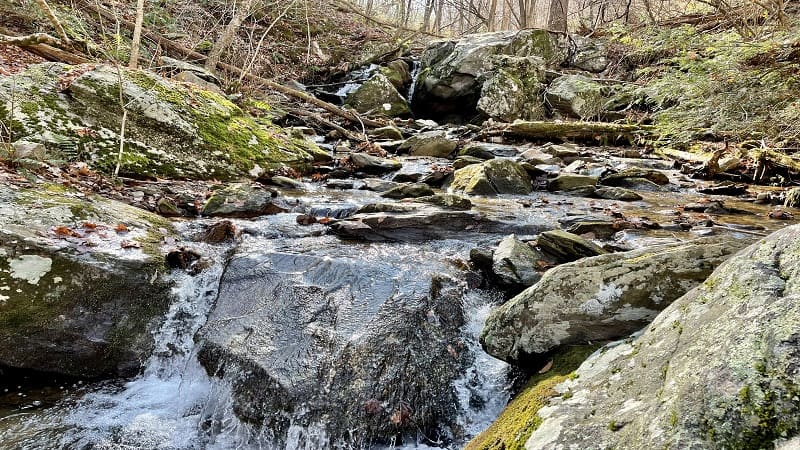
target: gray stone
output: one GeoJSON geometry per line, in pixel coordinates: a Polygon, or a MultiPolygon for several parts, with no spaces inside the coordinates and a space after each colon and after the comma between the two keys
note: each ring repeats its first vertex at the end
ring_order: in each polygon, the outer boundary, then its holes
{"type": "Polygon", "coordinates": [[[512,160],[504,158],[496,158],[480,164],[470,165],[455,171],[454,177],[449,189],[455,192],[461,192],[471,195],[523,194],[529,193],[532,189],[532,182],[528,174],[520,164],[512,160]]]}
{"type": "Polygon", "coordinates": [[[570,392],[569,399],[556,399],[538,412],[543,422],[527,441],[526,449],[607,448],[795,448],[800,427],[800,403],[797,398],[800,381],[797,325],[800,321],[799,283],[800,263],[800,227],[793,226],[778,231],[727,260],[702,284],[674,302],[657,316],[642,335],[592,356],[577,370],[575,378],[555,387],[556,392],[570,392]]]}
{"type": "Polygon", "coordinates": [[[485,160],[480,158],[471,156],[458,156],[454,161],[452,167],[456,170],[460,169],[473,164],[480,164],[485,160]]]}
{"type": "Polygon", "coordinates": [[[278,186],[286,188],[295,189],[306,189],[302,181],[287,177],[283,176],[274,176],[270,178],[270,182],[278,186]]]}
{"type": "Polygon", "coordinates": [[[559,230],[554,230],[543,233],[538,237],[537,246],[545,253],[555,258],[561,263],[571,262],[586,257],[591,257],[607,253],[595,244],[581,237],[565,231],[559,230]]]}
{"type": "Polygon", "coordinates": [[[498,144],[482,142],[473,142],[468,144],[459,152],[459,156],[471,156],[483,159],[491,159],[495,157],[516,157],[519,153],[516,147],[509,145],[498,144]]]}
{"type": "Polygon", "coordinates": [[[492,262],[492,272],[500,279],[502,283],[508,286],[519,286],[528,287],[540,280],[542,276],[537,270],[537,263],[545,258],[542,255],[528,244],[521,241],[514,235],[510,235],[503,239],[498,246],[493,255],[492,262]]]}
{"type": "Polygon", "coordinates": [[[477,109],[490,118],[505,122],[512,122],[517,119],[528,120],[541,120],[545,114],[545,104],[543,99],[545,72],[545,60],[537,56],[519,57],[503,55],[491,57],[486,72],[479,80],[482,84],[479,98],[477,102],[477,109]]]}
{"type": "Polygon", "coordinates": [[[369,132],[370,136],[377,139],[396,140],[403,140],[403,134],[400,129],[393,125],[389,125],[387,126],[374,129],[369,132]]]}
{"type": "Polygon", "coordinates": [[[548,190],[553,191],[569,190],[584,187],[593,187],[598,183],[598,178],[584,175],[568,174],[562,174],[550,180],[548,184],[548,190]]]}
{"type": "Polygon", "coordinates": [[[398,91],[403,91],[410,85],[412,78],[408,64],[404,60],[399,59],[390,62],[385,66],[379,69],[380,73],[386,77],[398,91]]]}
{"type": "Polygon", "coordinates": [[[220,217],[247,218],[280,213],[288,210],[276,204],[273,201],[275,193],[252,183],[232,183],[217,188],[208,199],[203,207],[201,214],[205,216],[220,217]]]}
{"type": "Polygon", "coordinates": [[[623,338],[645,326],[662,310],[675,300],[705,280],[715,267],[747,244],[743,241],[712,238],[680,243],[663,245],[589,258],[548,270],[539,282],[492,312],[481,335],[481,341],[487,352],[501,359],[521,364],[539,362],[542,356],[554,350],[567,346],[623,338]]]}
{"type": "Polygon", "coordinates": [[[398,170],[402,167],[402,163],[395,159],[389,159],[371,155],[364,153],[353,153],[348,156],[349,161],[356,170],[372,174],[380,174],[398,170]]]}
{"type": "Polygon", "coordinates": [[[436,130],[421,133],[414,135],[401,145],[398,150],[400,152],[406,152],[412,156],[418,156],[447,157],[454,151],[457,145],[456,141],[448,139],[445,132],[436,130]]]}
{"type": "Polygon", "coordinates": [[[624,180],[634,178],[645,179],[658,185],[664,185],[669,184],[669,177],[662,172],[654,169],[638,168],[629,168],[622,171],[604,176],[600,180],[600,184],[608,186],[621,186],[624,180]]]}
{"type": "Polygon", "coordinates": [[[459,210],[468,210],[472,208],[472,203],[468,198],[456,195],[448,194],[435,194],[437,195],[426,196],[417,198],[416,201],[432,204],[446,209],[459,210]]]}
{"type": "Polygon", "coordinates": [[[397,90],[389,79],[381,73],[377,73],[356,90],[347,96],[345,104],[352,107],[361,113],[375,116],[398,117],[406,116],[410,115],[411,111],[407,101],[397,90]]]}
{"type": "Polygon", "coordinates": [[[396,199],[411,198],[431,196],[435,193],[428,184],[420,183],[414,183],[412,184],[404,184],[390,189],[380,194],[382,197],[396,199]]]}
{"type": "Polygon", "coordinates": [[[70,191],[55,185],[41,185],[34,188],[12,189],[0,183],[0,366],[4,366],[83,377],[135,376],[153,350],[153,333],[162,321],[171,300],[171,285],[164,277],[164,258],[159,248],[165,237],[175,238],[175,232],[169,221],[156,215],[116,201],[70,191]],[[124,224],[128,232],[117,232],[118,224],[124,224]]]}
{"type": "Polygon", "coordinates": [[[548,87],[545,96],[548,105],[555,111],[567,117],[574,117],[584,119],[596,118],[600,116],[604,104],[606,100],[602,92],[602,85],[582,75],[564,75],[554,80],[548,87]]]}
{"type": "Polygon", "coordinates": [[[578,35],[571,35],[572,41],[575,46],[575,53],[569,65],[590,72],[599,73],[605,70],[609,64],[608,51],[605,45],[601,41],[578,35]]]}
{"type": "Polygon", "coordinates": [[[637,201],[642,199],[642,196],[630,190],[618,187],[600,187],[595,190],[595,195],[601,198],[605,199],[623,201],[637,201]]]}

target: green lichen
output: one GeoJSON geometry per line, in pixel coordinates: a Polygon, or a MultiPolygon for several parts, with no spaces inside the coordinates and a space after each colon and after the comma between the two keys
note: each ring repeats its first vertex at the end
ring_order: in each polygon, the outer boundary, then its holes
{"type": "Polygon", "coordinates": [[[537,411],[548,403],[551,398],[558,394],[552,389],[558,384],[573,377],[573,373],[588,356],[596,350],[596,345],[571,347],[558,353],[553,356],[553,367],[545,373],[532,376],[524,389],[512,400],[501,414],[489,428],[474,438],[466,445],[465,450],[522,450],[531,433],[541,424],[541,418],[537,415],[537,411]]]}

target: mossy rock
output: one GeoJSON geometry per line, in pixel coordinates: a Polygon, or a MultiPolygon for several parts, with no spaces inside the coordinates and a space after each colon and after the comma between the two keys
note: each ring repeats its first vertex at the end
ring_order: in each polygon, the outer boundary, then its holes
{"type": "Polygon", "coordinates": [[[397,90],[390,79],[386,77],[383,73],[378,73],[373,76],[355,91],[348,96],[345,103],[361,113],[376,116],[397,117],[408,116],[411,112],[410,106],[406,100],[397,90]]]}
{"type": "Polygon", "coordinates": [[[173,83],[150,72],[120,69],[110,66],[75,66],[47,63],[32,66],[22,73],[0,80],[0,120],[10,123],[16,137],[46,144],[53,159],[84,160],[97,170],[111,173],[120,159],[120,175],[139,178],[160,177],[195,179],[233,179],[252,176],[283,166],[305,169],[316,159],[328,156],[313,143],[294,138],[265,119],[254,118],[219,94],[184,83],[173,83]],[[119,159],[119,140],[123,111],[120,105],[120,78],[122,87],[122,98],[127,110],[124,150],[119,159]]]}
{"type": "Polygon", "coordinates": [[[603,111],[603,107],[607,100],[604,94],[602,85],[582,75],[564,75],[554,80],[547,89],[545,96],[547,102],[554,112],[563,116],[584,119],[599,118],[603,111]]]}
{"type": "Polygon", "coordinates": [[[156,215],[115,201],[93,196],[83,198],[56,185],[44,185],[16,191],[0,187],[0,327],[0,365],[11,367],[85,377],[134,375],[147,359],[153,347],[152,334],[169,306],[171,285],[163,276],[165,269],[160,247],[165,237],[174,237],[175,232],[170,222],[156,215]],[[121,222],[128,231],[121,234],[115,230],[121,222]]]}
{"type": "Polygon", "coordinates": [[[496,158],[480,164],[472,164],[455,171],[453,180],[450,186],[450,191],[473,195],[522,194],[528,194],[532,189],[532,183],[529,175],[519,163],[507,158],[496,158]]]}

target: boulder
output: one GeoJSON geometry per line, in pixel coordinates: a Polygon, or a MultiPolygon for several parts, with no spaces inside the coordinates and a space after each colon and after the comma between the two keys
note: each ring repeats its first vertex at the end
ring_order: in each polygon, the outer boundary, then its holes
{"type": "Polygon", "coordinates": [[[520,364],[535,364],[550,352],[571,345],[622,338],[646,325],[672,302],[705,280],[714,268],[745,245],[745,241],[710,239],[663,245],[589,258],[557,267],[546,272],[540,281],[491,313],[482,332],[481,341],[487,352],[498,358],[520,364]]]}
{"type": "Polygon", "coordinates": [[[572,41],[575,48],[575,52],[570,62],[570,66],[590,72],[597,73],[603,72],[609,65],[608,50],[605,45],[601,41],[578,35],[571,35],[572,41]]]}
{"type": "Polygon", "coordinates": [[[601,448],[796,448],[800,426],[800,403],[797,398],[800,381],[797,325],[800,321],[799,285],[800,263],[800,227],[793,226],[778,231],[727,260],[702,284],[671,304],[636,339],[618,344],[592,356],[576,371],[574,377],[555,387],[556,392],[567,393],[539,411],[537,419],[543,421],[524,446],[528,449],[601,448]]]}
{"type": "Polygon", "coordinates": [[[497,157],[516,157],[519,153],[516,147],[509,145],[498,144],[482,142],[472,142],[459,151],[459,156],[470,156],[480,158],[485,160],[497,157]]]}
{"type": "Polygon", "coordinates": [[[374,116],[399,117],[410,115],[411,111],[407,101],[397,90],[389,79],[381,73],[377,73],[368,80],[356,90],[347,96],[345,104],[352,107],[361,113],[374,116]]]}
{"type": "Polygon", "coordinates": [[[397,252],[386,246],[377,251],[371,246],[319,246],[319,237],[293,241],[289,247],[265,252],[264,248],[245,246],[232,258],[220,283],[219,296],[207,322],[199,334],[200,349],[198,358],[210,376],[221,377],[231,386],[233,412],[243,421],[268,430],[277,447],[291,446],[288,441],[305,448],[362,448],[391,441],[399,435],[422,433],[436,440],[455,426],[459,405],[453,383],[462,373],[470,352],[458,345],[464,318],[461,284],[435,270],[454,271],[438,259],[423,272],[407,269],[436,256],[430,253],[397,252]]]}
{"type": "Polygon", "coordinates": [[[445,131],[434,131],[418,133],[407,140],[399,147],[398,152],[403,153],[407,153],[411,156],[426,156],[446,158],[456,149],[457,142],[447,138],[445,131]]]}
{"type": "Polygon", "coordinates": [[[402,163],[395,159],[389,159],[371,155],[364,153],[352,153],[347,157],[350,164],[358,171],[359,171],[371,174],[381,174],[398,170],[402,168],[402,163]]]}
{"type": "Polygon", "coordinates": [[[154,344],[152,334],[161,323],[171,300],[171,284],[164,277],[164,259],[159,248],[165,237],[174,238],[175,232],[169,221],[159,216],[116,201],[70,191],[58,185],[40,185],[33,188],[13,189],[0,184],[0,366],[83,377],[130,376],[136,374],[150,355],[154,344]]]}
{"type": "Polygon", "coordinates": [[[619,187],[600,187],[595,190],[595,195],[600,198],[611,200],[624,201],[637,201],[642,199],[642,196],[630,190],[619,187]]]}
{"type": "MultiPolygon", "coordinates": [[[[226,180],[247,177],[256,178],[268,171],[286,165],[302,170],[309,169],[313,160],[327,157],[326,153],[309,141],[292,137],[284,130],[251,116],[219,94],[185,83],[175,83],[150,72],[121,69],[123,98],[127,109],[125,144],[119,175],[137,178],[161,177],[226,180]]],[[[94,170],[112,174],[117,163],[122,110],[119,106],[119,81],[117,68],[105,65],[84,65],[70,66],[54,63],[31,65],[23,72],[0,79],[0,121],[7,123],[17,137],[44,144],[51,159],[86,161],[94,170]]]]}
{"type": "Polygon", "coordinates": [[[388,125],[388,126],[377,128],[369,131],[369,135],[374,138],[378,139],[395,140],[399,140],[403,139],[403,134],[400,129],[393,125],[388,125]]]}
{"type": "Polygon", "coordinates": [[[201,214],[205,216],[218,217],[250,218],[264,215],[275,214],[288,211],[272,201],[277,193],[263,188],[258,185],[247,183],[234,183],[222,186],[214,190],[202,208],[201,214]]]}
{"type": "Polygon", "coordinates": [[[503,55],[491,57],[486,72],[478,79],[482,84],[480,92],[480,97],[477,102],[477,109],[490,118],[504,122],[512,122],[517,119],[528,120],[540,120],[544,118],[545,112],[545,104],[543,99],[545,72],[545,63],[543,59],[537,56],[519,57],[503,55]]]}
{"type": "Polygon", "coordinates": [[[475,164],[481,164],[485,159],[480,158],[471,156],[458,156],[453,162],[452,168],[456,170],[475,164]]]}
{"type": "Polygon", "coordinates": [[[532,182],[529,176],[519,163],[507,158],[496,158],[480,164],[469,165],[461,169],[456,170],[450,188],[454,192],[461,192],[471,195],[523,194],[529,193],[532,189],[532,182]]]}
{"type": "Polygon", "coordinates": [[[435,193],[428,184],[420,183],[413,183],[411,184],[404,184],[390,189],[380,194],[382,197],[396,199],[411,198],[431,196],[435,193]]]}
{"type": "Polygon", "coordinates": [[[401,59],[390,61],[386,66],[380,68],[379,72],[385,76],[392,84],[398,92],[402,92],[406,90],[412,81],[412,78],[410,68],[407,62],[401,59]]]}
{"type": "Polygon", "coordinates": [[[553,191],[557,191],[568,190],[585,187],[593,187],[598,183],[598,178],[593,176],[570,174],[563,174],[551,179],[548,183],[548,190],[553,191]]]}
{"type": "Polygon", "coordinates": [[[602,112],[606,99],[602,92],[602,85],[582,75],[564,75],[553,80],[546,90],[545,97],[548,105],[557,113],[566,117],[573,117],[583,119],[597,119],[602,112]]]}
{"type": "Polygon", "coordinates": [[[528,287],[534,284],[541,279],[542,275],[537,270],[537,263],[544,259],[543,255],[533,248],[528,244],[521,241],[514,235],[510,235],[502,240],[495,251],[492,257],[492,272],[504,285],[512,287],[528,287]]]}
{"type": "Polygon", "coordinates": [[[419,202],[427,203],[441,207],[441,208],[457,210],[468,210],[472,208],[472,203],[468,198],[456,195],[448,194],[438,194],[434,195],[420,197],[415,200],[419,202]]]}
{"type": "Polygon", "coordinates": [[[577,235],[561,230],[554,230],[540,234],[537,240],[537,246],[545,253],[555,258],[558,262],[563,263],[574,261],[586,257],[591,257],[607,253],[595,244],[577,235]]]}
{"type": "Polygon", "coordinates": [[[621,186],[628,179],[644,179],[649,181],[658,185],[665,185],[669,184],[669,177],[659,170],[642,168],[630,168],[618,172],[603,176],[600,180],[599,183],[606,186],[621,186]]]}
{"type": "Polygon", "coordinates": [[[430,117],[445,121],[462,120],[476,113],[477,102],[481,96],[483,75],[487,74],[492,66],[492,56],[501,55],[524,57],[540,57],[548,66],[559,66],[567,61],[569,52],[569,38],[562,33],[551,32],[546,30],[527,29],[519,31],[508,31],[469,35],[457,40],[446,40],[434,41],[426,48],[421,59],[421,66],[412,103],[415,114],[421,117],[430,117]]]}

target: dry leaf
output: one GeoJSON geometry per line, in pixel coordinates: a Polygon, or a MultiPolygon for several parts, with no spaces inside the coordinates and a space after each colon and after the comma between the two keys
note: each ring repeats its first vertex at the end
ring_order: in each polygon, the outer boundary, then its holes
{"type": "Polygon", "coordinates": [[[121,247],[126,249],[129,248],[141,248],[141,244],[134,241],[125,240],[121,241],[121,247]]]}
{"type": "Polygon", "coordinates": [[[82,225],[83,228],[87,230],[95,230],[97,227],[98,226],[94,223],[90,222],[84,222],[82,225]]]}
{"type": "Polygon", "coordinates": [[[53,230],[54,233],[60,236],[71,237],[81,237],[81,235],[70,228],[65,226],[58,226],[60,227],[55,227],[53,230]]]}
{"type": "Polygon", "coordinates": [[[549,360],[547,364],[538,371],[538,374],[542,374],[546,373],[551,370],[551,369],[553,366],[553,360],[549,360]]]}
{"type": "Polygon", "coordinates": [[[118,223],[114,229],[117,233],[125,233],[129,231],[127,226],[123,223],[118,223]]]}

